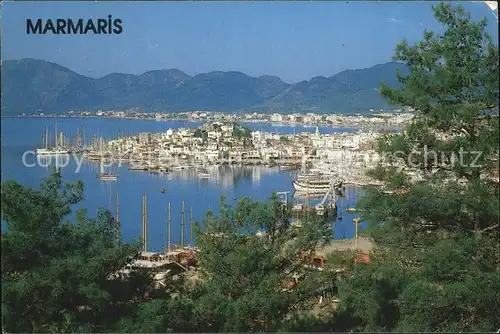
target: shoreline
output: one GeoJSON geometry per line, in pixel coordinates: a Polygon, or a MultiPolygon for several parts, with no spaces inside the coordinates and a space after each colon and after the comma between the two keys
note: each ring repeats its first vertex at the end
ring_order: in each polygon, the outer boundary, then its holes
{"type": "MultiPolygon", "coordinates": [[[[394,126],[394,127],[381,128],[375,125],[367,124],[330,124],[320,123],[316,124],[306,123],[291,123],[284,122],[278,123],[265,120],[242,120],[234,122],[242,124],[266,124],[270,123],[270,127],[298,127],[313,128],[317,126],[321,128],[336,128],[357,129],[361,130],[392,131],[401,132],[403,128],[394,126]]],[[[30,115],[20,116],[0,115],[0,119],[103,119],[126,120],[140,120],[144,121],[167,122],[204,123],[208,123],[217,122],[217,120],[201,120],[179,119],[168,119],[156,120],[155,118],[129,117],[92,116],[70,116],[52,115],[48,116],[30,115]]]]}
{"type": "MultiPolygon", "coordinates": [[[[144,173],[165,174],[169,174],[184,171],[193,171],[195,172],[201,168],[221,166],[240,167],[260,167],[272,169],[277,169],[282,172],[290,172],[294,173],[298,172],[299,168],[284,170],[279,168],[284,164],[271,164],[268,162],[262,161],[236,161],[233,163],[229,163],[222,161],[214,161],[207,163],[194,162],[194,161],[182,163],[172,163],[161,166],[157,165],[151,166],[147,165],[148,160],[137,159],[132,161],[116,159],[111,163],[117,165],[117,167],[125,168],[131,171],[144,173]]],[[[361,177],[344,181],[343,185],[351,187],[380,186],[381,184],[361,176],[361,177]]],[[[84,157],[87,162],[98,164],[102,159],[84,157]]]]}

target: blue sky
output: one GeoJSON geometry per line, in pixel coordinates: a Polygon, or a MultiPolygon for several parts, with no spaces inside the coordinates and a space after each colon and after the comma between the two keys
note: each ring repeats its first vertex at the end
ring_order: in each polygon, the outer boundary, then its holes
{"type": "MultiPolygon", "coordinates": [[[[434,30],[439,28],[432,15],[431,8],[432,2],[344,2],[132,2],[23,2],[2,2],[2,59],[37,58],[57,63],[83,75],[98,77],[114,72],[139,74],[149,70],[177,68],[190,75],[212,71],[241,71],[251,75],[275,75],[288,82],[296,82],[318,76],[329,76],[346,69],[364,68],[391,60],[395,45],[404,38],[413,41],[421,38],[424,28],[434,30]],[[109,14],[123,21],[123,33],[119,35],[26,35],[26,19],[87,18],[106,18],[109,14]]],[[[466,3],[466,9],[471,10],[474,18],[488,17],[490,24],[489,31],[497,38],[498,32],[493,15],[485,5],[480,3],[466,3]]]]}

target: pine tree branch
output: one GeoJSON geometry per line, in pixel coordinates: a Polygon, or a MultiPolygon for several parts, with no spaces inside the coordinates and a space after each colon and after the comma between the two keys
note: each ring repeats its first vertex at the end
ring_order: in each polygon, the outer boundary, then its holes
{"type": "Polygon", "coordinates": [[[481,230],[480,231],[480,232],[484,232],[487,231],[492,230],[499,227],[499,224],[494,224],[496,225],[490,226],[481,230]]]}

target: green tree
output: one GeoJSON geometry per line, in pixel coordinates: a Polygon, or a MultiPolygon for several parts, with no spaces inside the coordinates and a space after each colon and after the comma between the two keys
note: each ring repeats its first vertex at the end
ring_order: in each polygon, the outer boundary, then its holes
{"type": "Polygon", "coordinates": [[[377,246],[368,265],[351,266],[352,275],[339,285],[340,313],[349,318],[353,329],[376,331],[491,331],[500,329],[500,318],[497,313],[500,304],[498,258],[499,185],[485,177],[489,169],[498,163],[499,117],[491,115],[491,110],[498,107],[498,48],[484,31],[486,21],[473,22],[461,7],[440,4],[434,7],[435,18],[447,28],[442,35],[426,31],[422,41],[414,45],[403,42],[397,46],[394,59],[406,63],[410,70],[408,76],[398,75],[402,87],[393,89],[383,85],[381,91],[392,103],[412,107],[416,110],[414,118],[402,134],[385,134],[379,140],[378,151],[385,156],[385,163],[370,171],[370,175],[386,184],[383,189],[369,188],[359,204],[364,218],[372,223],[369,233],[377,246]]]}
{"type": "Polygon", "coordinates": [[[460,6],[454,7],[443,3],[434,7],[435,18],[447,29],[440,35],[426,30],[422,41],[414,45],[403,42],[397,46],[394,59],[406,63],[410,70],[408,76],[398,75],[402,87],[393,89],[383,85],[381,91],[392,103],[412,107],[416,110],[414,118],[402,134],[383,135],[378,144],[378,151],[386,157],[385,162],[370,172],[371,176],[386,183],[383,188],[369,188],[359,204],[364,218],[372,224],[369,233],[377,245],[370,264],[351,268],[353,275],[342,281],[339,290],[341,313],[350,318],[353,329],[376,331],[491,331],[500,328],[499,308],[500,304],[498,260],[500,253],[498,248],[499,196],[499,184],[487,178],[488,171],[498,163],[499,124],[497,116],[492,115],[492,110],[498,107],[498,48],[484,31],[486,20],[474,23],[460,6]]]}
{"type": "Polygon", "coordinates": [[[251,134],[252,130],[249,128],[248,127],[237,124],[234,124],[233,127],[233,131],[232,133],[233,137],[240,139],[245,138],[251,138],[251,134]]]}
{"type": "Polygon", "coordinates": [[[83,197],[83,186],[81,182],[74,184],[63,184],[59,173],[55,172],[42,183],[39,189],[34,189],[9,181],[1,184],[1,214],[7,225],[7,232],[2,235],[1,243],[2,283],[2,316],[3,330],[10,332],[33,332],[112,331],[118,320],[134,313],[138,303],[142,298],[151,281],[147,276],[134,274],[124,279],[113,279],[112,275],[126,264],[137,251],[137,247],[116,241],[115,220],[108,212],[100,211],[96,220],[88,218],[84,209],[76,212],[76,223],[62,220],[71,213],[71,205],[78,203],[83,197]]]}
{"type": "Polygon", "coordinates": [[[203,134],[201,129],[196,129],[196,131],[194,133],[194,137],[197,138],[203,138],[203,134]]]}
{"type": "Polygon", "coordinates": [[[282,136],[278,139],[282,142],[289,142],[289,140],[286,136],[282,136]]]}
{"type": "Polygon", "coordinates": [[[302,318],[304,310],[310,309],[319,287],[333,288],[331,273],[326,274],[320,271],[303,268],[307,259],[302,255],[311,253],[315,247],[329,242],[332,233],[330,225],[324,221],[315,219],[304,220],[299,234],[289,226],[290,211],[274,195],[270,202],[254,202],[247,198],[241,199],[235,207],[231,207],[223,200],[219,216],[209,213],[203,224],[203,231],[199,230],[197,240],[200,249],[199,258],[202,281],[183,303],[191,306],[192,325],[198,331],[275,331],[290,326],[298,319],[302,318]],[[285,284],[294,280],[294,274],[303,274],[297,287],[289,291],[285,289],[285,284]],[[257,231],[267,231],[263,236],[258,236],[257,231]]]}

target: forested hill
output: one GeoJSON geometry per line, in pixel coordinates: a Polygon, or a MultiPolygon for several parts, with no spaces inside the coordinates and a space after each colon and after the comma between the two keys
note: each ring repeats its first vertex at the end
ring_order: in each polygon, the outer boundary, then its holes
{"type": "Polygon", "coordinates": [[[384,109],[389,107],[386,100],[379,95],[380,82],[384,82],[392,86],[397,85],[396,70],[406,71],[405,65],[393,62],[377,65],[366,69],[348,70],[336,74],[330,77],[317,77],[294,84],[285,83],[279,77],[269,76],[253,77],[240,72],[211,72],[190,76],[177,69],[151,71],[138,75],[115,73],[96,79],[80,75],[62,66],[42,60],[24,59],[4,61],[2,65],[2,115],[31,114],[39,112],[54,113],[62,113],[71,110],[104,110],[138,108],[148,111],[175,111],[204,110],[278,112],[287,113],[296,112],[353,113],[358,112],[363,113],[373,109],[384,109]]]}

